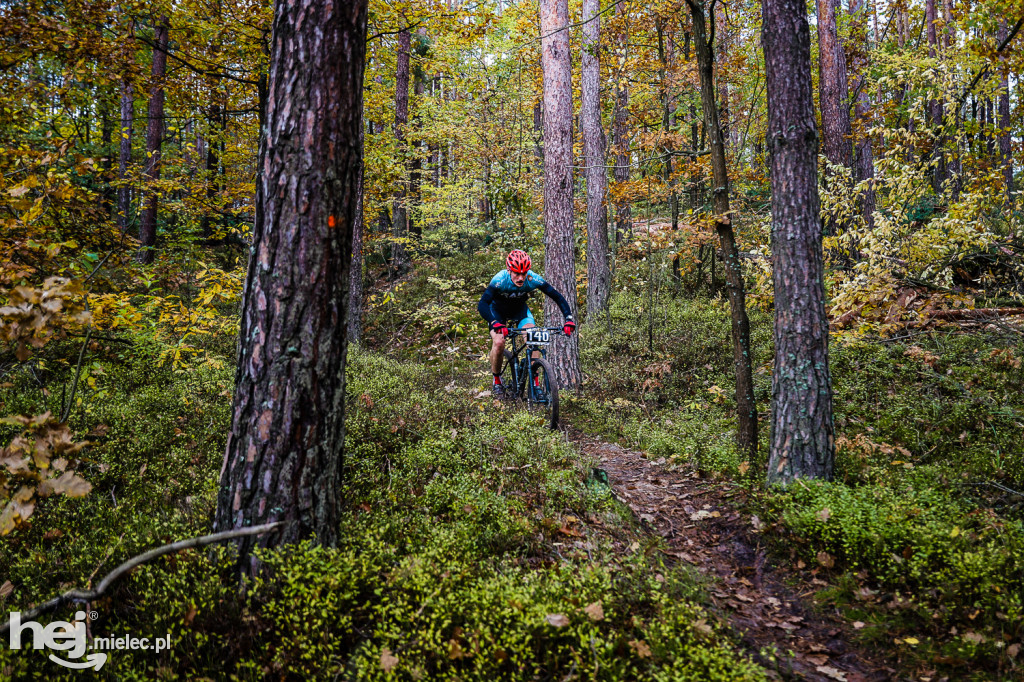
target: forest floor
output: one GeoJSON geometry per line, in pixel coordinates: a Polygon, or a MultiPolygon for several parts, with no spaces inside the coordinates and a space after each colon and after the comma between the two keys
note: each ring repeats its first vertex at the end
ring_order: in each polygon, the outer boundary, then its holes
{"type": "Polygon", "coordinates": [[[614,445],[576,431],[569,436],[581,451],[599,463],[616,498],[630,509],[646,531],[665,540],[664,554],[691,565],[710,580],[710,600],[718,614],[730,623],[737,636],[755,660],[780,679],[839,680],[858,682],[895,679],[897,672],[883,657],[855,642],[854,625],[845,620],[816,610],[809,597],[827,583],[774,563],[757,531],[763,522],[744,508],[745,488],[728,482],[707,480],[688,467],[669,467],[663,458],[652,462],[644,453],[614,445]]]}

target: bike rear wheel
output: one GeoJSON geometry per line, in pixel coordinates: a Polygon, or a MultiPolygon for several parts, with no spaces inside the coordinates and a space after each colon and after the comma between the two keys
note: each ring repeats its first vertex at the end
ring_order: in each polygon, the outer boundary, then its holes
{"type": "Polygon", "coordinates": [[[554,430],[558,428],[559,410],[558,387],[549,365],[545,359],[536,358],[531,360],[530,367],[530,374],[527,386],[528,405],[531,410],[544,414],[547,423],[550,429],[554,430]]]}

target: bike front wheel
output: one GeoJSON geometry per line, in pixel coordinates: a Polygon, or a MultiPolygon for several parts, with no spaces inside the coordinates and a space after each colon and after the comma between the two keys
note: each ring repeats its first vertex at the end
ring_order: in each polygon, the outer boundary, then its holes
{"type": "Polygon", "coordinates": [[[512,399],[518,398],[521,391],[521,384],[523,380],[516,365],[514,356],[510,351],[504,350],[504,361],[500,377],[505,389],[507,398],[512,399]]]}
{"type": "Polygon", "coordinates": [[[527,387],[528,405],[531,410],[544,414],[548,426],[553,430],[558,429],[559,411],[558,386],[548,362],[544,359],[538,358],[530,360],[530,375],[527,387]]]}

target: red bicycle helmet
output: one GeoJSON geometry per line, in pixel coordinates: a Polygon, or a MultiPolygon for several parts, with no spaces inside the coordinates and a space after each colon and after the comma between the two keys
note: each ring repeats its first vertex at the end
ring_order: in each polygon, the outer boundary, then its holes
{"type": "Polygon", "coordinates": [[[506,260],[507,269],[511,272],[518,273],[526,273],[530,270],[531,262],[529,255],[521,250],[517,249],[510,252],[506,260]]]}

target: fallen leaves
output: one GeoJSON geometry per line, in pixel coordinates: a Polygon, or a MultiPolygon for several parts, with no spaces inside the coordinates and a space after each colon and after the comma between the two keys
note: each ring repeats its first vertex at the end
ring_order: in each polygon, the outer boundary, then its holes
{"type": "Polygon", "coordinates": [[[820,673],[834,680],[841,682],[845,682],[847,678],[845,673],[832,666],[822,665],[815,668],[820,673]]]}
{"type": "Polygon", "coordinates": [[[835,566],[835,560],[833,556],[828,553],[823,551],[818,552],[816,557],[819,564],[826,568],[831,568],[835,566]]]}
{"type": "Polygon", "coordinates": [[[596,622],[604,619],[604,613],[602,603],[598,601],[586,606],[583,610],[584,612],[591,620],[596,622]]]}
{"type": "Polygon", "coordinates": [[[563,614],[548,614],[545,618],[546,622],[554,627],[564,627],[570,624],[568,617],[563,614]]]}
{"type": "Polygon", "coordinates": [[[399,659],[388,649],[386,648],[382,650],[380,660],[380,667],[385,672],[390,672],[398,665],[399,659]]]}
{"type": "Polygon", "coordinates": [[[706,619],[701,618],[693,624],[694,629],[706,636],[710,636],[713,634],[713,630],[711,626],[707,623],[706,619]]]}
{"type": "Polygon", "coordinates": [[[652,652],[648,644],[641,640],[631,640],[629,643],[630,648],[641,658],[648,658],[652,656],[652,652]]]}

